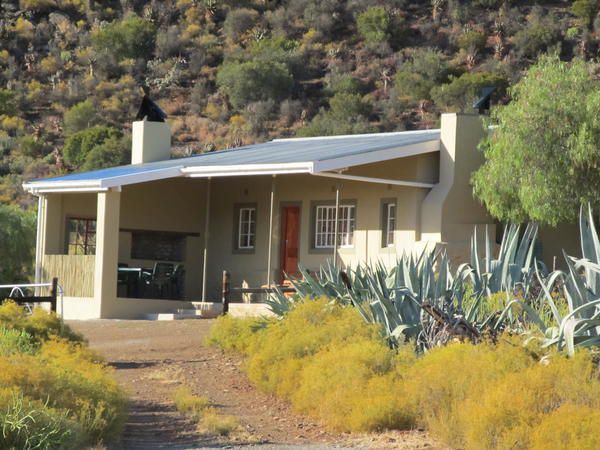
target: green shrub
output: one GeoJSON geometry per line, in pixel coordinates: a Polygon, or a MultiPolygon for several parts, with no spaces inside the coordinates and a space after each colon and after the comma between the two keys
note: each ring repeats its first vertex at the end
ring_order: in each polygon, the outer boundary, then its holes
{"type": "Polygon", "coordinates": [[[83,130],[97,124],[98,120],[96,109],[90,100],[86,100],[75,105],[64,113],[64,126],[65,132],[69,135],[83,130]]]}
{"type": "Polygon", "coordinates": [[[417,49],[413,54],[412,58],[402,64],[397,73],[395,79],[395,88],[400,97],[404,97],[415,101],[431,99],[430,94],[433,87],[445,81],[447,78],[449,70],[447,62],[443,54],[438,50],[431,48],[417,49]]]}
{"type": "Polygon", "coordinates": [[[217,346],[228,351],[233,350],[246,354],[253,341],[255,334],[263,330],[269,319],[251,318],[235,318],[229,315],[225,315],[217,318],[214,325],[211,329],[206,341],[207,344],[217,346]]]}
{"type": "Polygon", "coordinates": [[[244,8],[240,8],[229,11],[223,24],[223,31],[226,36],[234,41],[239,41],[245,33],[253,27],[257,20],[259,15],[255,10],[244,8]]]}
{"type": "Polygon", "coordinates": [[[484,343],[476,345],[458,343],[434,349],[405,370],[402,387],[400,391],[408,403],[407,408],[414,411],[422,425],[451,445],[460,448],[463,442],[464,425],[461,418],[463,412],[477,420],[471,409],[465,407],[467,399],[474,399],[476,403],[487,396],[487,390],[508,374],[520,371],[534,364],[534,358],[522,345],[520,339],[506,340],[502,337],[499,344],[484,343]]]}
{"type": "Polygon", "coordinates": [[[389,28],[390,30],[390,18],[388,13],[384,7],[377,6],[369,8],[358,16],[356,20],[358,31],[368,43],[377,43],[386,42],[390,37],[389,28]]]}
{"type": "Polygon", "coordinates": [[[60,318],[54,313],[49,313],[40,308],[34,308],[31,315],[26,314],[24,308],[11,301],[7,301],[0,305],[0,327],[9,330],[23,331],[30,335],[33,342],[38,344],[53,337],[59,337],[64,338],[72,342],[79,342],[83,341],[83,337],[79,334],[75,332],[67,325],[61,322],[60,318]]]}
{"type": "Polygon", "coordinates": [[[91,444],[114,441],[120,436],[126,416],[126,399],[121,389],[113,378],[111,370],[99,361],[99,357],[81,343],[81,337],[73,332],[66,326],[62,327],[57,317],[38,308],[28,317],[20,306],[7,302],[0,306],[0,422],[4,427],[0,442],[0,448],[81,448],[91,444]]]}
{"type": "Polygon", "coordinates": [[[26,353],[31,354],[36,350],[36,346],[31,335],[23,330],[8,329],[4,327],[0,327],[0,356],[7,356],[16,353],[26,353]]]}
{"type": "Polygon", "coordinates": [[[217,83],[220,89],[228,96],[229,100],[234,107],[240,109],[252,102],[271,100],[278,102],[286,98],[290,95],[293,84],[293,78],[285,64],[266,60],[254,60],[245,62],[233,62],[224,64],[220,69],[217,75],[217,83]]]}
{"type": "Polygon", "coordinates": [[[0,204],[0,280],[11,282],[21,282],[27,280],[28,276],[32,273],[34,258],[36,227],[36,216],[33,210],[25,211],[16,206],[0,204]]]}
{"type": "Polygon", "coordinates": [[[435,103],[443,109],[453,111],[464,112],[470,109],[474,101],[477,99],[482,88],[492,86],[497,88],[496,96],[501,96],[506,89],[508,83],[502,76],[491,73],[475,73],[469,72],[463,74],[459,77],[451,77],[450,83],[444,84],[434,87],[431,91],[431,96],[435,103]]]}
{"type": "Polygon", "coordinates": [[[199,419],[203,414],[206,409],[210,407],[210,400],[205,397],[194,395],[189,387],[183,386],[175,391],[173,398],[177,410],[184,414],[191,416],[192,418],[199,419]]]}
{"type": "Polygon", "coordinates": [[[122,138],[122,133],[115,128],[102,126],[94,126],[70,135],[65,141],[65,145],[63,150],[65,162],[75,169],[82,169],[89,170],[123,163],[126,157],[127,147],[122,138]]]}
{"type": "Polygon", "coordinates": [[[585,406],[570,404],[564,404],[551,413],[545,416],[537,427],[533,431],[530,450],[545,450],[549,449],[558,450],[594,450],[600,448],[600,414],[600,410],[585,406]]]}
{"type": "Polygon", "coordinates": [[[208,408],[204,413],[198,425],[198,429],[202,434],[217,436],[227,436],[239,428],[239,421],[233,416],[219,414],[214,408],[208,408]]]}
{"type": "Polygon", "coordinates": [[[93,44],[97,52],[106,52],[112,56],[116,61],[121,61],[125,59],[135,59],[139,58],[148,59],[151,57],[154,50],[156,34],[156,28],[152,23],[141,18],[132,13],[122,20],[113,22],[95,31],[91,36],[93,44]]]}
{"type": "MultiPolygon", "coordinates": [[[[492,383],[487,383],[482,396],[471,396],[463,403],[459,416],[460,428],[464,434],[464,448],[478,450],[515,448],[526,449],[531,445],[532,431],[551,413],[563,404],[568,403],[600,411],[600,374],[597,364],[592,361],[588,352],[581,352],[571,359],[556,354],[544,364],[539,363],[520,370],[509,370],[505,376],[492,383]]],[[[577,426],[577,419],[574,417],[564,424],[573,427],[577,426]]]]}
{"type": "Polygon", "coordinates": [[[3,407],[0,411],[1,432],[0,437],[0,447],[4,449],[35,450],[71,449],[78,448],[83,443],[81,430],[77,423],[69,419],[67,411],[60,411],[47,407],[44,403],[26,398],[19,392],[5,391],[0,396],[0,403],[3,407]],[[4,400],[8,396],[8,401],[4,400]]]}

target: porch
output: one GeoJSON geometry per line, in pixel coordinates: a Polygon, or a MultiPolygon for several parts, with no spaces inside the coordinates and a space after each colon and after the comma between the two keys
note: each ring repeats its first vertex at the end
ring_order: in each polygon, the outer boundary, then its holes
{"type": "Polygon", "coordinates": [[[118,190],[88,193],[49,193],[42,196],[42,201],[41,278],[58,277],[64,289],[65,318],[100,317],[136,318],[146,313],[163,313],[175,310],[194,309],[197,302],[220,303],[222,294],[222,274],[225,269],[231,274],[231,302],[260,302],[264,294],[240,292],[239,287],[257,288],[281,283],[284,273],[296,273],[300,264],[315,271],[329,259],[341,266],[371,259],[395,261],[396,256],[419,240],[419,222],[416,214],[404,214],[394,218],[393,245],[382,246],[381,199],[392,199],[402,211],[416,211],[428,189],[297,174],[290,175],[240,176],[217,178],[182,178],[161,180],[125,186],[118,190]],[[329,218],[329,226],[338,236],[337,240],[315,245],[316,208],[326,206],[334,210],[336,203],[340,206],[352,205],[352,216],[333,230],[334,217],[329,218]],[[159,267],[167,268],[162,278],[156,272],[159,267]]]}

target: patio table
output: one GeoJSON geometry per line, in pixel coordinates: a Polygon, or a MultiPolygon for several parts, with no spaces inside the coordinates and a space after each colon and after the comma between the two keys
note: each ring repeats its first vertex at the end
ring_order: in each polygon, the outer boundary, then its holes
{"type": "Polygon", "coordinates": [[[127,297],[140,298],[142,284],[143,274],[152,275],[152,269],[140,267],[118,267],[118,274],[123,274],[125,277],[127,285],[127,297]]]}

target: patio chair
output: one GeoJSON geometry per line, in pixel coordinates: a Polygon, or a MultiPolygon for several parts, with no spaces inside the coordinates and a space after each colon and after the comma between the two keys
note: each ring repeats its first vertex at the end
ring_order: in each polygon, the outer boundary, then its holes
{"type": "Polygon", "coordinates": [[[183,298],[184,288],[185,272],[185,268],[183,264],[177,264],[175,267],[171,276],[170,293],[169,298],[179,299],[183,298]]]}
{"type": "Polygon", "coordinates": [[[168,294],[169,286],[171,282],[171,277],[174,271],[174,263],[155,262],[151,276],[145,280],[145,284],[146,290],[145,294],[151,298],[165,298],[165,294],[168,294]]]}

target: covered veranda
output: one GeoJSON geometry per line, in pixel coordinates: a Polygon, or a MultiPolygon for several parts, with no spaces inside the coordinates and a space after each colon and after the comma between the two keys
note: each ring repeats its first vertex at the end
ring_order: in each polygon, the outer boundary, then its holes
{"type": "Polygon", "coordinates": [[[439,189],[440,130],[323,138],[278,140],[237,149],[210,153],[188,158],[148,162],[28,183],[25,188],[39,197],[40,207],[36,259],[36,277],[40,279],[55,275],[59,277],[65,290],[65,318],[136,318],[146,313],[192,308],[194,303],[220,301],[222,271],[230,271],[232,286],[270,286],[281,282],[283,273],[295,272],[299,264],[315,270],[328,259],[341,266],[379,259],[395,260],[396,256],[420,241],[435,240],[440,227],[428,219],[441,204],[427,205],[426,199],[439,189]],[[340,236],[340,205],[355,205],[352,245],[342,245],[337,237],[329,247],[315,248],[315,205],[333,205],[334,236],[340,236]],[[94,220],[93,253],[70,254],[69,221],[75,219],[94,220]],[[397,215],[394,246],[381,247],[380,199],[395,198],[400,209],[409,213],[397,215]],[[240,209],[253,209],[255,216],[252,246],[239,247],[240,209]],[[171,281],[140,292],[153,282],[143,278],[155,272],[158,263],[180,271],[175,287],[171,281]],[[297,213],[296,235],[286,233],[286,223],[297,213]]]}

